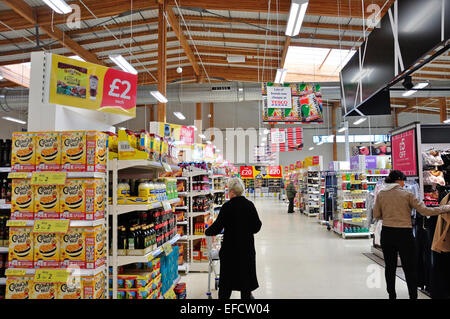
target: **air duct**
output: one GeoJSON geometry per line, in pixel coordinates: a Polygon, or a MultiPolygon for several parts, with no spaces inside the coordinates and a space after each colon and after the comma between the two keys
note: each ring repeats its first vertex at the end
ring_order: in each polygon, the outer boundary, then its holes
{"type": "Polygon", "coordinates": [[[0,88],[0,112],[7,112],[14,111],[23,112],[28,110],[28,102],[29,88],[0,88]]]}

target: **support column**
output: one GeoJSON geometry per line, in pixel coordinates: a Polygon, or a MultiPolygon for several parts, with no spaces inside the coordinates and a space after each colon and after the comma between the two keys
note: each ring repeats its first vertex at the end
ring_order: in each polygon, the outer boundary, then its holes
{"type": "MultiPolygon", "coordinates": [[[[167,25],[165,17],[166,7],[166,0],[158,0],[159,4],[158,27],[158,90],[162,95],[166,96],[166,87],[167,75],[166,71],[167,67],[167,61],[166,57],[167,47],[167,25]]],[[[166,104],[164,103],[158,102],[157,107],[157,114],[158,122],[166,122],[166,104]]]]}
{"type": "Polygon", "coordinates": [[[440,103],[440,122],[443,123],[446,119],[447,121],[447,111],[446,98],[444,97],[439,99],[440,103]]]}
{"type": "Polygon", "coordinates": [[[203,140],[199,137],[199,134],[203,134],[202,115],[202,103],[196,103],[196,110],[195,125],[197,129],[197,130],[196,138],[195,139],[196,143],[202,143],[203,140]]]}
{"type": "MultiPolygon", "coordinates": [[[[214,126],[214,103],[210,103],[209,108],[209,112],[210,116],[209,121],[209,128],[213,128],[214,126]]],[[[211,141],[214,141],[215,137],[213,134],[211,137],[211,141]]]]}
{"type": "Polygon", "coordinates": [[[398,123],[398,118],[399,114],[394,110],[394,128],[397,128],[399,126],[398,123]]]}
{"type": "Polygon", "coordinates": [[[152,105],[148,105],[148,109],[150,116],[149,115],[150,122],[156,121],[155,120],[155,114],[154,109],[155,111],[155,105],[151,104],[152,105]]]}
{"type": "Polygon", "coordinates": [[[336,112],[339,108],[340,104],[338,102],[334,102],[332,106],[332,133],[334,137],[333,140],[333,161],[337,161],[338,160],[337,147],[337,139],[336,132],[337,134],[336,123],[336,112]]]}

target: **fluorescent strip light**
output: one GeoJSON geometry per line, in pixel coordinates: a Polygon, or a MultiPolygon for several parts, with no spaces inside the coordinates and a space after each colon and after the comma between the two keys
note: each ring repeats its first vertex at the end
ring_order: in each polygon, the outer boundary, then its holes
{"type": "Polygon", "coordinates": [[[314,149],[314,147],[310,147],[309,150],[310,151],[314,149]]]}
{"type": "Polygon", "coordinates": [[[428,86],[430,84],[427,82],[421,82],[423,83],[419,83],[412,88],[414,89],[422,89],[428,86]]]}
{"type": "Polygon", "coordinates": [[[205,142],[210,145],[211,144],[213,143],[210,141],[205,142]]]}
{"type": "Polygon", "coordinates": [[[43,2],[53,9],[56,13],[61,14],[67,14],[71,12],[72,12],[72,8],[63,0],[43,0],[43,2]]]}
{"type": "Polygon", "coordinates": [[[185,120],[186,119],[184,115],[180,112],[173,112],[173,113],[177,118],[181,120],[185,120]]]}
{"type": "Polygon", "coordinates": [[[26,124],[27,122],[22,120],[11,117],[5,116],[1,117],[6,120],[22,124],[26,124]]]}
{"type": "Polygon", "coordinates": [[[121,55],[109,55],[109,58],[118,66],[123,70],[126,72],[134,74],[136,74],[138,73],[136,69],[121,55]]]}
{"type": "Polygon", "coordinates": [[[339,129],[338,132],[341,133],[345,131],[346,131],[346,127],[343,127],[339,129]]]}
{"type": "Polygon", "coordinates": [[[358,120],[353,123],[354,125],[358,125],[366,121],[368,119],[366,118],[362,118],[358,120]]]}
{"type": "Polygon", "coordinates": [[[0,80],[3,80],[4,79],[3,76],[0,75],[0,80]]]}
{"type": "Polygon", "coordinates": [[[318,146],[324,144],[324,141],[323,140],[318,143],[317,144],[318,146]]]}
{"type": "Polygon", "coordinates": [[[200,138],[204,139],[207,137],[203,134],[199,134],[199,136],[200,138]]]}
{"type": "Polygon", "coordinates": [[[374,143],[374,145],[378,145],[384,142],[380,141],[377,141],[379,142],[374,143]]]}
{"type": "Polygon", "coordinates": [[[449,124],[450,123],[450,119],[448,119],[444,121],[444,123],[449,124]]]}
{"type": "Polygon", "coordinates": [[[283,83],[287,73],[287,70],[285,69],[277,69],[277,71],[274,83],[283,83]]]}
{"type": "Polygon", "coordinates": [[[308,5],[308,1],[304,2],[300,5],[299,1],[293,0],[291,4],[288,21],[286,28],[285,35],[290,36],[295,36],[299,34],[304,18],[308,5]]]}
{"type": "Polygon", "coordinates": [[[167,98],[158,91],[152,91],[150,92],[152,96],[156,98],[160,103],[166,103],[168,102],[167,98]]]}
{"type": "Polygon", "coordinates": [[[401,95],[404,97],[407,97],[412,95],[416,93],[418,91],[414,90],[410,90],[405,92],[401,95]]]}

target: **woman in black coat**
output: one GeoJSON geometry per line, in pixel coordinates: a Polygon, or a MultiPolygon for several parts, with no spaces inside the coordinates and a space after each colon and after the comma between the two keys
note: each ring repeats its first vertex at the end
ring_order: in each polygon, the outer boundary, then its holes
{"type": "Polygon", "coordinates": [[[216,220],[205,232],[206,236],[214,236],[224,231],[222,246],[219,253],[220,263],[219,299],[229,299],[233,290],[240,291],[242,299],[251,299],[251,292],[259,287],[256,272],[256,254],[254,246],[254,234],[260,230],[262,225],[255,207],[253,203],[242,196],[244,189],[244,183],[238,178],[232,178],[228,183],[228,187],[230,200],[223,205],[216,220]]]}

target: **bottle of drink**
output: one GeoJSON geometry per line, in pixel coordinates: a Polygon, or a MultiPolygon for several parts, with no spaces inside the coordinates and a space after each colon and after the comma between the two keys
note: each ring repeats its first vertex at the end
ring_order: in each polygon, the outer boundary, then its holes
{"type": "Polygon", "coordinates": [[[132,227],[129,230],[128,234],[127,232],[127,249],[135,249],[135,231],[134,227],[132,227]]]}
{"type": "Polygon", "coordinates": [[[6,196],[6,200],[9,204],[11,201],[11,197],[12,183],[11,179],[7,179],[7,185],[6,196]]]}
{"type": "Polygon", "coordinates": [[[11,155],[12,145],[12,141],[11,139],[7,139],[6,141],[5,154],[5,165],[3,166],[10,167],[11,165],[11,155]]]}
{"type": "Polygon", "coordinates": [[[0,166],[3,167],[5,166],[6,145],[3,140],[4,139],[0,139],[0,166]]]}

